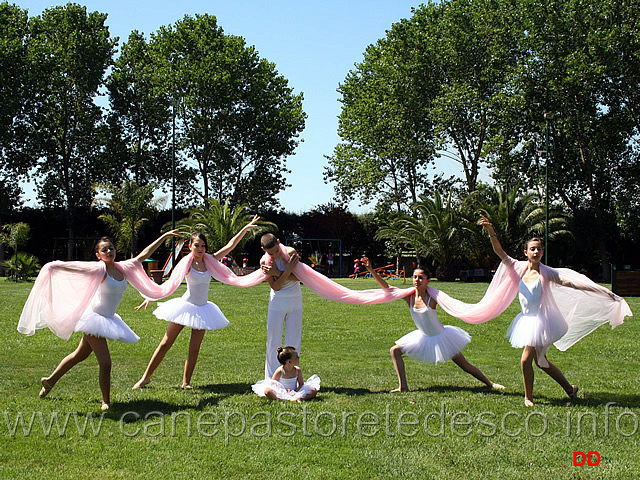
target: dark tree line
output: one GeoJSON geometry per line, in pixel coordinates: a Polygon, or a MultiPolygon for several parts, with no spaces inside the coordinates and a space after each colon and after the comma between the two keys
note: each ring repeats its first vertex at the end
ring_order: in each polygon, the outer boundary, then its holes
{"type": "Polygon", "coordinates": [[[167,191],[175,178],[178,205],[206,204],[211,199],[256,207],[278,207],[277,194],[287,187],[285,158],[294,151],[305,122],[301,94],[295,94],[285,78],[240,37],[225,34],[212,15],[187,16],[147,37],[135,30],[122,45],[110,35],[104,13],[87,11],[86,7],[72,3],[47,9],[41,15],[31,17],[21,8],[3,1],[0,5],[0,121],[1,189],[0,217],[20,207],[20,180],[30,180],[36,184],[38,199],[44,208],[63,209],[68,239],[67,258],[74,258],[75,238],[87,234],[81,220],[89,211],[96,183],[119,185],[130,179],[144,185],[154,181],[167,191]],[[109,105],[99,99],[106,95],[109,105]]]}

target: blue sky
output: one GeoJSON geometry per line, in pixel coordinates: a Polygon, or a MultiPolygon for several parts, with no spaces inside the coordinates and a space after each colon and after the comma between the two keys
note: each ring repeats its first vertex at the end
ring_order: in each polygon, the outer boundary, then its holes
{"type": "MultiPolygon", "coordinates": [[[[130,32],[135,29],[149,35],[163,25],[172,24],[186,14],[206,13],[216,16],[219,24],[226,33],[244,37],[248,45],[254,45],[260,56],[276,64],[277,70],[287,79],[295,92],[304,94],[303,108],[307,115],[306,127],[300,136],[304,140],[298,147],[294,155],[287,159],[287,167],[293,172],[287,177],[292,186],[279,195],[280,202],[287,211],[299,213],[330,201],[334,194],[333,186],[323,184],[323,169],[326,164],[325,155],[330,155],[340,139],[337,134],[337,119],[341,106],[336,89],[356,63],[361,61],[366,47],[381,38],[394,22],[411,16],[411,8],[420,5],[420,1],[390,0],[367,1],[363,0],[333,1],[256,0],[184,1],[149,0],[75,1],[86,6],[89,11],[99,11],[108,14],[107,22],[112,36],[119,36],[121,45],[127,39],[130,32]]],[[[14,2],[28,11],[30,16],[36,16],[51,5],[66,4],[66,1],[58,2],[29,0],[14,2]]],[[[458,169],[454,162],[443,157],[437,169],[453,175],[458,169]]],[[[360,213],[370,209],[353,202],[350,206],[351,211],[360,213]]]]}

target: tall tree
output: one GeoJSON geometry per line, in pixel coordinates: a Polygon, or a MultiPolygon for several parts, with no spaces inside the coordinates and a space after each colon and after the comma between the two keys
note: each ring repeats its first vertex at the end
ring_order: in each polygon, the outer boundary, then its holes
{"type": "MultiPolygon", "coordinates": [[[[606,2],[585,2],[581,0],[539,2],[532,0],[521,0],[522,9],[527,12],[522,29],[528,33],[521,38],[528,54],[522,58],[521,84],[528,106],[524,111],[523,123],[528,121],[530,135],[545,131],[544,112],[551,112],[555,116],[550,123],[549,174],[550,196],[560,198],[576,216],[586,210],[595,218],[591,230],[599,252],[602,278],[608,281],[610,274],[609,260],[611,253],[609,245],[617,233],[616,216],[616,194],[630,157],[638,161],[632,138],[637,132],[633,120],[633,97],[628,94],[629,88],[619,75],[638,62],[628,58],[638,54],[638,41],[626,44],[632,23],[637,33],[637,18],[625,18],[629,11],[628,2],[613,0],[606,2]]],[[[639,76],[635,75],[636,89],[639,76]]]]}
{"type": "MultiPolygon", "coordinates": [[[[363,61],[352,70],[338,89],[343,106],[339,119],[338,133],[343,141],[335,148],[325,172],[325,180],[335,182],[339,201],[347,201],[357,198],[364,204],[380,201],[394,207],[397,212],[406,210],[415,202],[427,186],[427,167],[433,162],[435,149],[432,119],[427,110],[438,84],[438,72],[433,63],[437,51],[429,41],[422,42],[410,21],[402,21],[393,25],[386,38],[367,48],[363,61]],[[415,71],[424,72],[423,76],[415,75],[415,71]]],[[[430,5],[429,10],[435,14],[438,8],[430,5]]]]}
{"type": "Polygon", "coordinates": [[[110,101],[109,124],[111,134],[107,149],[110,158],[117,162],[136,183],[143,184],[153,181],[168,181],[171,177],[171,122],[172,118],[170,93],[166,90],[163,79],[157,69],[157,62],[153,57],[144,35],[137,31],[133,31],[124,45],[106,82],[110,101]]]}
{"type": "MultiPolygon", "coordinates": [[[[20,206],[22,190],[19,184],[19,179],[27,174],[33,163],[29,147],[30,141],[28,120],[33,103],[33,98],[30,81],[27,51],[28,21],[27,12],[15,5],[3,1],[0,5],[0,203],[0,224],[7,214],[20,206]]],[[[0,260],[4,260],[3,251],[0,246],[0,260]]]]}
{"type": "Polygon", "coordinates": [[[302,110],[302,94],[294,94],[286,79],[277,73],[274,64],[260,58],[254,47],[247,47],[241,37],[224,34],[215,17],[207,15],[197,15],[193,17],[186,16],[172,26],[162,28],[151,37],[150,45],[158,59],[157,71],[162,71],[167,81],[167,90],[174,101],[179,102],[178,125],[184,155],[191,160],[181,168],[194,172],[197,181],[191,184],[191,190],[201,201],[229,199],[232,205],[248,204],[252,208],[279,205],[275,196],[287,186],[285,178],[285,158],[293,152],[298,143],[297,137],[304,127],[305,115],[302,110]]]}
{"type": "Polygon", "coordinates": [[[65,206],[69,234],[68,257],[72,259],[77,213],[80,208],[88,208],[92,198],[92,185],[98,181],[109,179],[118,168],[117,164],[98,165],[99,152],[102,148],[99,132],[102,111],[93,101],[103,83],[104,74],[110,64],[115,44],[105,24],[106,15],[97,12],[87,13],[85,7],[70,3],[65,6],[46,9],[41,16],[30,19],[29,54],[31,58],[31,66],[37,82],[37,100],[32,133],[40,142],[36,179],[40,201],[46,206],[65,206]]]}

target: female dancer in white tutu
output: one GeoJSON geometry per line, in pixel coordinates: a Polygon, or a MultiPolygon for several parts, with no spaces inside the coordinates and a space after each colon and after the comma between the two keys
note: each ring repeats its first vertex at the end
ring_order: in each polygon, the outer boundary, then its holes
{"type": "MultiPolygon", "coordinates": [[[[403,354],[407,355],[418,362],[440,364],[450,359],[464,371],[470,374],[492,389],[499,390],[505,390],[504,386],[492,382],[476,367],[468,362],[461,351],[472,339],[466,331],[454,326],[444,326],[438,321],[436,311],[437,302],[427,294],[427,286],[431,280],[428,270],[418,267],[413,271],[413,285],[415,289],[415,294],[407,296],[403,299],[408,303],[411,315],[418,329],[409,333],[398,339],[390,350],[394,365],[399,381],[399,387],[391,392],[404,392],[409,391],[404,365],[403,354]]],[[[380,286],[386,289],[389,285],[373,268],[368,258],[364,257],[362,263],[380,286]]]]}
{"type": "MultiPolygon", "coordinates": [[[[525,391],[524,406],[533,406],[533,387],[534,377],[533,362],[559,384],[570,398],[576,398],[578,387],[569,383],[559,368],[547,360],[546,353],[549,347],[564,336],[568,329],[568,324],[556,307],[548,310],[543,304],[544,281],[540,271],[541,262],[544,252],[541,239],[533,238],[526,242],[524,252],[527,259],[527,264],[520,278],[518,286],[521,313],[514,318],[506,334],[514,348],[524,348],[521,360],[525,391]]],[[[492,225],[485,216],[479,222],[488,232],[495,253],[504,261],[512,265],[515,261],[504,252],[492,225]]],[[[554,275],[548,275],[546,282],[550,281],[573,288],[579,287],[554,275]]],[[[595,286],[592,288],[599,288],[607,294],[612,293],[601,287],[595,286]]],[[[547,296],[547,302],[553,302],[553,297],[547,296]]]]}
{"type": "Polygon", "coordinates": [[[291,401],[297,401],[308,400],[314,398],[320,389],[320,378],[314,374],[305,382],[299,364],[299,356],[297,351],[293,346],[277,347],[277,357],[281,366],[277,368],[271,380],[262,380],[251,386],[253,391],[260,396],[264,396],[272,400],[291,401]]]}
{"type": "MultiPolygon", "coordinates": [[[[116,312],[127,285],[125,274],[115,265],[116,249],[112,240],[107,237],[102,237],[95,246],[95,256],[107,267],[89,307],[75,324],[75,331],[84,334],[76,350],[63,359],[49,376],[41,378],[42,388],[39,394],[41,398],[47,396],[59,379],[73,367],[87,358],[94,351],[99,365],[99,382],[102,394],[102,411],[106,410],[110,407],[111,361],[107,340],[117,340],[127,343],[137,342],[139,338],[116,312]]],[[[42,281],[53,271],[57,271],[59,276],[66,274],[70,277],[82,277],[91,266],[85,267],[81,264],[93,262],[52,262],[42,275],[42,281]]],[[[164,234],[140,253],[135,259],[138,263],[148,258],[168,236],[179,236],[176,229],[164,234]]],[[[25,312],[30,309],[26,306],[18,328],[22,333],[33,334],[33,328],[23,326],[28,316],[25,312]]],[[[64,294],[78,296],[83,294],[75,290],[64,294]]],[[[66,303],[59,295],[56,301],[66,303]]],[[[55,283],[51,290],[56,293],[55,283]]],[[[58,335],[67,336],[54,330],[58,335]]],[[[40,324],[36,328],[46,325],[40,324]]],[[[38,289],[34,286],[34,292],[38,289]]]]}
{"type": "MultiPolygon", "coordinates": [[[[174,343],[179,334],[185,326],[192,329],[187,359],[184,366],[182,388],[191,389],[191,380],[196,364],[202,341],[207,330],[215,330],[225,328],[229,323],[227,319],[218,306],[208,300],[208,294],[211,275],[207,270],[204,261],[204,256],[207,250],[207,239],[201,232],[196,232],[191,235],[189,250],[193,253],[193,260],[189,272],[186,276],[187,290],[183,296],[159,304],[153,313],[158,318],[169,322],[165,335],[153,354],[142,377],[131,389],[138,389],[150,383],[152,375],[174,343]]],[[[248,231],[256,227],[259,217],[255,215],[252,220],[221,249],[213,255],[216,260],[220,260],[232,251],[248,231]]],[[[146,299],[137,309],[144,307],[146,309],[150,302],[146,299]]]]}

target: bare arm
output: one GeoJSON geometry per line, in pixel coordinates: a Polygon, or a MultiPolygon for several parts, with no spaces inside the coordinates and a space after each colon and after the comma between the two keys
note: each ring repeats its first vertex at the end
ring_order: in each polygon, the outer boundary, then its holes
{"type": "Polygon", "coordinates": [[[502,260],[508,256],[503,249],[498,239],[492,224],[491,224],[487,218],[481,215],[481,219],[477,224],[482,225],[489,234],[490,240],[494,251],[502,260]]]}
{"type": "Polygon", "coordinates": [[[296,391],[299,391],[302,387],[304,384],[304,380],[302,372],[300,368],[298,368],[297,371],[298,375],[297,376],[297,386],[296,391]]]}
{"type": "Polygon", "coordinates": [[[381,277],[373,268],[370,261],[369,261],[368,257],[362,257],[361,262],[376,281],[382,288],[390,288],[388,282],[381,277]]]}
{"type": "Polygon", "coordinates": [[[620,301],[621,298],[610,290],[597,284],[575,283],[568,279],[564,277],[560,274],[559,276],[551,280],[561,285],[578,290],[586,291],[606,295],[615,301],[620,301]]]}
{"type": "Polygon", "coordinates": [[[218,261],[232,251],[238,244],[249,230],[255,228],[260,217],[256,215],[254,215],[253,219],[246,225],[223,247],[219,250],[213,255],[218,261]]]}
{"type": "Polygon", "coordinates": [[[175,229],[167,232],[162,235],[152,243],[140,252],[135,258],[141,262],[145,260],[150,257],[161,244],[168,238],[172,236],[174,237],[178,237],[180,236],[177,229],[175,229]]]}
{"type": "Polygon", "coordinates": [[[261,265],[263,271],[270,276],[267,279],[268,283],[274,291],[278,291],[284,284],[288,280],[298,280],[292,272],[299,260],[299,254],[293,249],[287,250],[290,257],[289,262],[285,265],[285,269],[282,273],[274,266],[261,265]]]}

